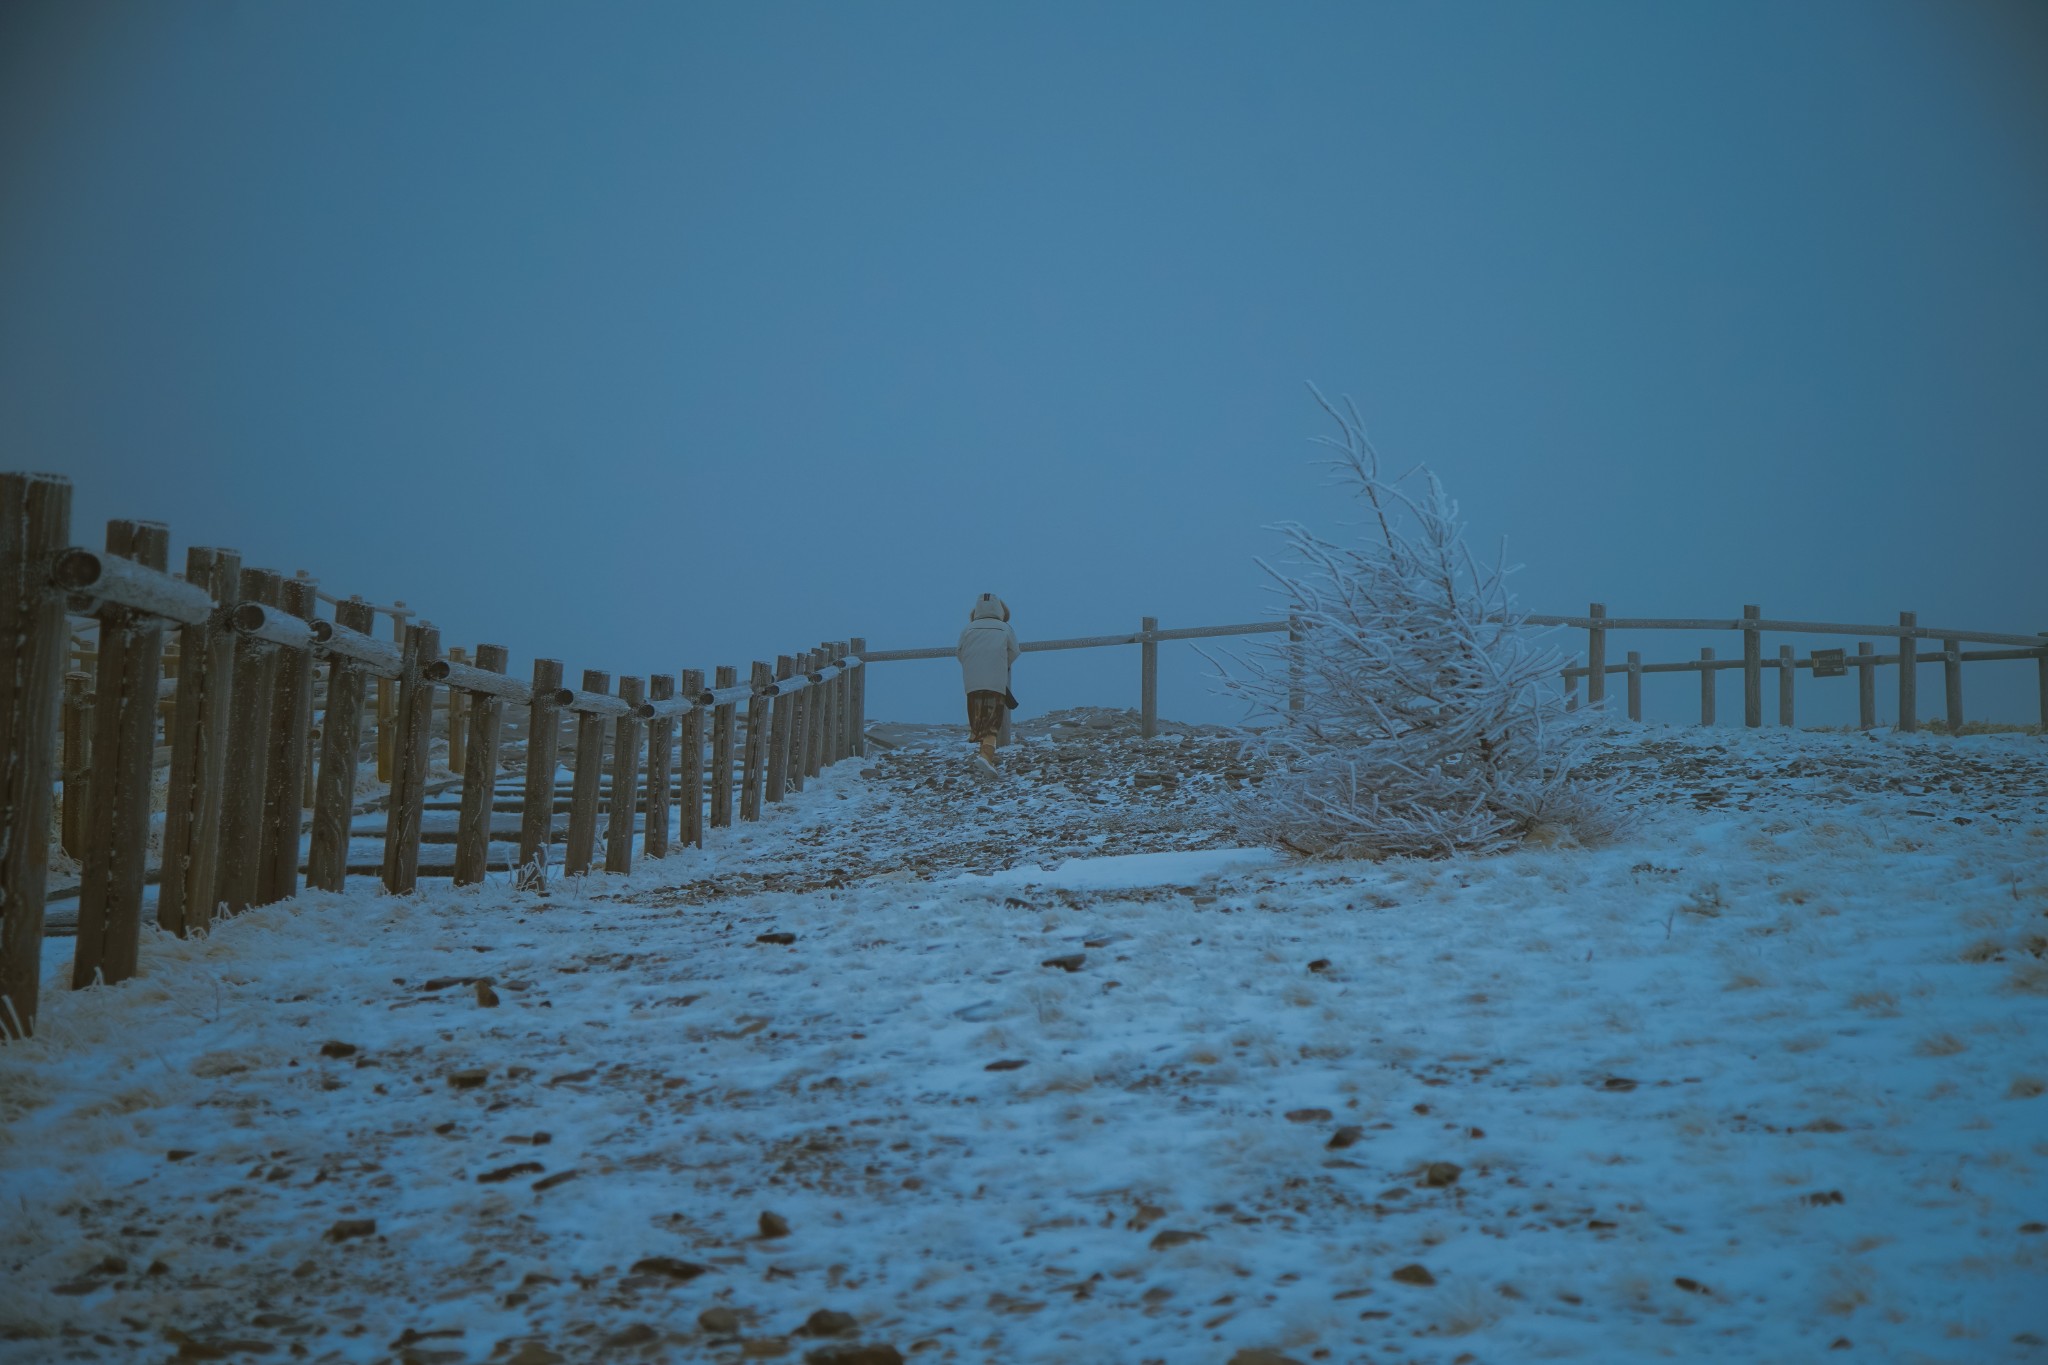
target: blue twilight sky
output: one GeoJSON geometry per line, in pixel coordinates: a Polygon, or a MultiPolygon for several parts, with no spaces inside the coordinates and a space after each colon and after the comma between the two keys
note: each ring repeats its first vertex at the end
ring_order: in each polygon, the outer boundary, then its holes
{"type": "MultiPolygon", "coordinates": [[[[78,482],[79,541],[111,515],[167,520],[175,543],[231,544],[257,565],[310,569],[328,589],[419,604],[453,642],[490,641],[620,673],[737,662],[852,633],[880,647],[950,643],[976,591],[1002,591],[1027,638],[1260,616],[1261,525],[1290,516],[1333,529],[1344,517],[1307,464],[1321,423],[1302,381],[1358,398],[1389,461],[1434,465],[1485,542],[1506,535],[1535,610],[1734,615],[1745,601],[1787,616],[2048,631],[2048,6],[2031,3],[1048,3],[1024,4],[12,3],[0,10],[0,465],[65,471],[78,482]]],[[[1103,651],[1027,659],[1016,688],[1029,707],[1135,700],[1135,654],[1103,651]]],[[[952,715],[958,680],[947,665],[900,665],[871,684],[878,715],[952,715]]],[[[1973,674],[1971,709],[2031,720],[2030,664],[1973,674]]],[[[1168,714],[1223,718],[1184,646],[1163,669],[1168,714]]],[[[1683,715],[1690,681],[1652,686],[1653,707],[1683,715]]],[[[1733,637],[1634,642],[1667,658],[1733,637]]]]}

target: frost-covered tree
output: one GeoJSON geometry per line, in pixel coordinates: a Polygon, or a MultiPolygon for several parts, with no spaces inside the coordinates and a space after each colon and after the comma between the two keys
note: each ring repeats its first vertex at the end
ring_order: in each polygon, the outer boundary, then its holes
{"type": "Polygon", "coordinates": [[[1352,543],[1338,545],[1293,522],[1278,526],[1289,552],[1281,567],[1259,561],[1297,628],[1288,639],[1229,659],[1220,677],[1225,690],[1246,702],[1276,771],[1246,802],[1242,813],[1256,834],[1305,854],[1331,857],[1433,856],[1504,849],[1531,837],[1591,839],[1615,832],[1623,822],[1613,789],[1579,774],[1591,733],[1585,717],[1568,715],[1555,682],[1563,660],[1535,639],[1505,582],[1515,566],[1477,561],[1466,545],[1456,506],[1426,467],[1386,478],[1354,404],[1334,405],[1310,387],[1339,433],[1316,441],[1331,450],[1332,483],[1357,496],[1364,514],[1352,543]]]}

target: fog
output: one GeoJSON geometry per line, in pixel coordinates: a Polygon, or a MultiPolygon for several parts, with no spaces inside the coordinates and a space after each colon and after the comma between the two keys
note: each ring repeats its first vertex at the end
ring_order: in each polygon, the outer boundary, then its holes
{"type": "MultiPolygon", "coordinates": [[[[1311,465],[1325,422],[1303,384],[1356,398],[1389,465],[1437,470],[1484,548],[1505,539],[1531,610],[1783,618],[2048,631],[2048,249],[2048,9],[1817,1],[1800,4],[349,5],[13,3],[0,20],[0,467],[58,470],[77,482],[75,540],[96,544],[109,516],[167,521],[174,545],[217,544],[334,592],[414,605],[454,643],[490,642],[620,674],[737,664],[856,634],[880,649],[950,644],[979,591],[1003,594],[1026,640],[1270,616],[1257,566],[1284,518],[1340,533],[1350,513],[1311,465]]],[[[1026,709],[1137,702],[1135,650],[1027,656],[1015,682],[1026,709]]],[[[945,662],[878,666],[868,685],[871,716],[957,719],[958,673],[945,662]]],[[[2033,721],[2032,663],[1972,666],[1971,715],[2033,721]]],[[[1162,711],[1186,719],[1227,719],[1189,646],[1162,651],[1162,711]]],[[[1727,634],[1610,640],[1658,660],[1740,652],[1727,634]]],[[[1802,723],[1853,719],[1854,684],[1802,681],[1802,723]]],[[[1692,715],[1696,681],[1651,679],[1652,717],[1692,715]]],[[[1721,721],[1740,720],[1734,679],[1722,680],[1721,721]]]]}

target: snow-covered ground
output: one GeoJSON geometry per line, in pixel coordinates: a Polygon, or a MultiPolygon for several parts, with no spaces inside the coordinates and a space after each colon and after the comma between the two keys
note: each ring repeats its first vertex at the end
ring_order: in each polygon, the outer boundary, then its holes
{"type": "Polygon", "coordinates": [[[1235,848],[1226,799],[1257,787],[1228,733],[1195,727],[1149,743],[1073,717],[1007,751],[1010,778],[979,784],[941,732],[898,728],[894,752],[842,766],[763,822],[634,873],[551,890],[306,897],[226,922],[206,941],[150,940],[141,980],[70,994],[66,948],[52,944],[42,1038],[0,1053],[0,1361],[312,1358],[345,1361],[848,1360],[1143,1362],[1658,1360],[2048,1360],[2048,740],[1631,729],[1604,760],[1646,812],[1626,842],[1459,861],[1298,865],[1235,848]]]}

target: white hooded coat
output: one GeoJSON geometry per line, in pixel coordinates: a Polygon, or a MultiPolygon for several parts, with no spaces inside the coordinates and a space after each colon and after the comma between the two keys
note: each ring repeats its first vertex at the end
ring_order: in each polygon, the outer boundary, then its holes
{"type": "Polygon", "coordinates": [[[1007,693],[1010,686],[1010,670],[1021,649],[1014,633],[1004,617],[1008,611],[1000,599],[985,593],[971,611],[969,624],[961,634],[956,652],[962,668],[965,690],[1007,693]]]}

